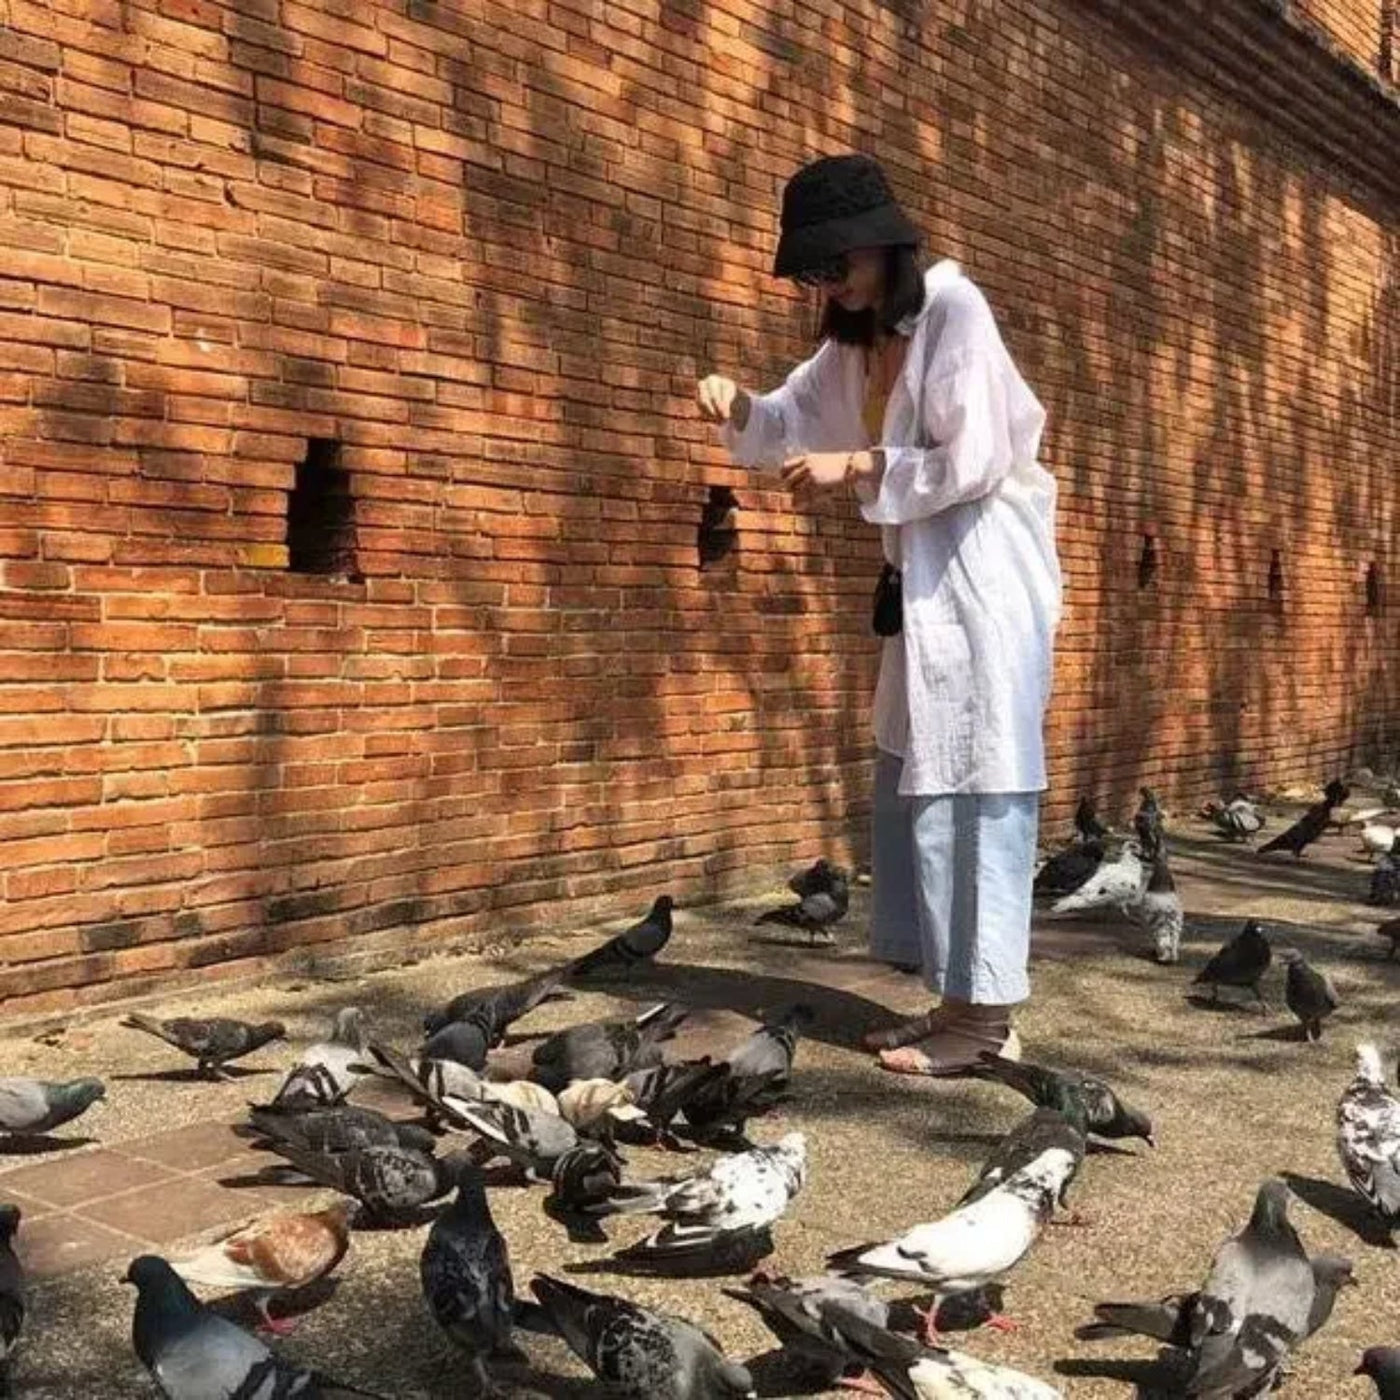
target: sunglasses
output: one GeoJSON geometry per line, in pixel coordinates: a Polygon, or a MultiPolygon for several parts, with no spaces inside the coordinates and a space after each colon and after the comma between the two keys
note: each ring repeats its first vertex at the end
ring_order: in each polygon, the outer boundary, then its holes
{"type": "Polygon", "coordinates": [[[816,288],[839,285],[846,280],[849,272],[849,258],[845,253],[795,274],[793,280],[801,286],[816,288]]]}

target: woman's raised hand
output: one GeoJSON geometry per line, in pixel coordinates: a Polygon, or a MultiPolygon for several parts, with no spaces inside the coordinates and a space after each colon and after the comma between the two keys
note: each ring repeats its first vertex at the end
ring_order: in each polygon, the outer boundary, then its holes
{"type": "Polygon", "coordinates": [[[742,432],[747,422],[750,403],[747,392],[738,387],[734,381],[722,375],[712,374],[701,380],[697,388],[697,401],[702,413],[707,420],[720,424],[731,422],[742,432]]]}

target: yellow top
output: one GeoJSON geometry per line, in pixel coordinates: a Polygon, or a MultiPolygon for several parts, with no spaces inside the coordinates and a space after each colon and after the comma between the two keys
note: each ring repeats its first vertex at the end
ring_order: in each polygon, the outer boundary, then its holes
{"type": "Polygon", "coordinates": [[[877,444],[882,440],[884,418],[889,396],[888,391],[879,388],[873,376],[867,379],[866,397],[863,408],[863,420],[871,445],[877,444]]]}

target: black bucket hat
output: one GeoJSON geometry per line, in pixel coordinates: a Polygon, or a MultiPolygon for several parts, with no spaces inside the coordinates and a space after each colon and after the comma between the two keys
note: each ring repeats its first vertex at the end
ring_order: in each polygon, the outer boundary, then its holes
{"type": "Polygon", "coordinates": [[[794,174],[784,189],[781,214],[781,234],[775,258],[774,276],[789,277],[823,266],[844,253],[863,247],[918,245],[921,235],[900,207],[879,163],[862,153],[819,158],[794,174]]]}

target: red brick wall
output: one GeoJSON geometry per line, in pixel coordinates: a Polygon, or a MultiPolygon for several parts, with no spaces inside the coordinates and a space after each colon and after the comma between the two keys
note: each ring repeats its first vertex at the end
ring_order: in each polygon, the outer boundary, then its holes
{"type": "Polygon", "coordinates": [[[1317,26],[1327,34],[1339,49],[1369,71],[1393,78],[1390,63],[1396,41],[1396,12],[1394,0],[1293,0],[1293,11],[1296,16],[1317,26]]]}
{"type": "Polygon", "coordinates": [[[523,927],[570,899],[569,917],[635,908],[664,886],[688,898],[734,886],[817,850],[860,847],[866,806],[874,533],[837,507],[812,517],[727,466],[689,405],[695,374],[715,366],[767,384],[807,344],[811,311],[768,277],[779,185],[802,158],[855,145],[879,151],[938,252],[959,256],[984,286],[1051,417],[1045,457],[1063,485],[1061,544],[1070,588],[1052,723],[1053,821],[1083,788],[1121,804],[1141,779],[1188,799],[1228,781],[1317,777],[1394,740],[1400,599],[1368,618],[1362,576],[1373,559],[1397,591],[1397,200],[1119,24],[1106,7],[1061,0],[903,5],[682,0],[346,3],[342,0],[0,0],[0,680],[0,993],[12,1010],[65,1009],[186,973],[235,974],[295,946],[407,947],[523,927]],[[308,578],[285,570],[286,497],[310,437],[339,439],[357,497],[359,583],[308,578]],[[709,486],[734,486],[741,504],[739,554],[700,573],[695,534],[709,486]],[[1143,533],[1156,535],[1161,570],[1138,588],[1143,533]],[[1286,580],[1281,602],[1265,596],[1273,549],[1286,580]]]}

